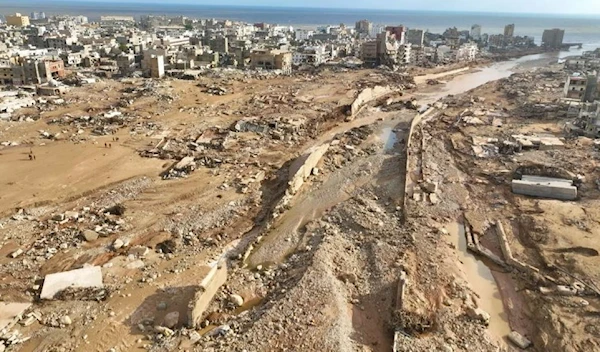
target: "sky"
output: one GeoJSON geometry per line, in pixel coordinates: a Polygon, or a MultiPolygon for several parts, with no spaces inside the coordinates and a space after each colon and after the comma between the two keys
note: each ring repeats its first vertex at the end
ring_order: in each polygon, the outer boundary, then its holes
{"type": "MultiPolygon", "coordinates": [[[[422,0],[407,2],[396,0],[380,0],[376,2],[372,0],[256,0],[221,0],[217,2],[209,0],[170,0],[171,3],[182,3],[214,5],[263,6],[286,7],[347,8],[362,8],[408,10],[457,11],[488,12],[517,13],[541,13],[564,14],[600,14],[600,0],[500,0],[422,0]]],[[[137,3],[164,3],[164,0],[106,0],[102,2],[137,3]]],[[[99,1],[97,0],[78,0],[82,1],[99,1]]]]}

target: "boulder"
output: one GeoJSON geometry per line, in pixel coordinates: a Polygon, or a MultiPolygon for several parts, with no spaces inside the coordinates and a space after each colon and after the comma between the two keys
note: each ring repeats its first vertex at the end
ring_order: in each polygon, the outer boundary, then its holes
{"type": "Polygon", "coordinates": [[[83,236],[87,242],[91,242],[97,240],[99,236],[100,235],[96,232],[88,229],[89,230],[84,230],[82,233],[83,236]]]}
{"type": "Polygon", "coordinates": [[[231,302],[238,307],[242,306],[244,302],[243,298],[239,295],[235,294],[233,294],[229,296],[231,302]]]}

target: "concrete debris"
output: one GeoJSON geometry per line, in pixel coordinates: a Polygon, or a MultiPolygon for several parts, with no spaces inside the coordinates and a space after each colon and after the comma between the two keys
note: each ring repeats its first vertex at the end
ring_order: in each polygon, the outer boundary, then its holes
{"type": "Polygon", "coordinates": [[[93,288],[103,288],[102,275],[101,268],[96,266],[92,266],[79,269],[46,275],[40,296],[41,299],[54,299],[59,292],[68,288],[78,289],[93,288]]]}
{"type": "Polygon", "coordinates": [[[531,196],[563,200],[573,200],[577,199],[577,187],[573,186],[573,181],[571,180],[534,176],[524,175],[521,180],[516,179],[512,180],[512,189],[513,193],[531,196]]]}
{"type": "Polygon", "coordinates": [[[519,333],[515,331],[512,331],[512,332],[508,334],[508,339],[514,344],[518,347],[522,349],[527,349],[530,345],[531,347],[531,341],[526,338],[519,333]]]}
{"type": "Polygon", "coordinates": [[[480,322],[485,326],[489,325],[490,317],[489,313],[480,308],[468,307],[467,310],[467,315],[472,319],[478,320],[480,322]]]}
{"type": "Polygon", "coordinates": [[[24,313],[32,304],[30,303],[22,303],[4,302],[0,302],[0,331],[4,330],[8,331],[19,321],[24,313]]]}

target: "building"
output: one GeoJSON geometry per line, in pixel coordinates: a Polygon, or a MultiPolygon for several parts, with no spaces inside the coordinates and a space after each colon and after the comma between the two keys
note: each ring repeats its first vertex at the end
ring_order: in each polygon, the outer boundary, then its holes
{"type": "Polygon", "coordinates": [[[20,27],[25,27],[30,25],[30,21],[28,16],[23,16],[19,13],[15,13],[17,14],[11,16],[11,15],[5,17],[7,25],[11,26],[20,27]]]}
{"type": "Polygon", "coordinates": [[[148,69],[150,77],[155,78],[161,78],[164,76],[165,72],[164,56],[162,55],[152,55],[147,59],[148,65],[148,69]]]}
{"type": "Polygon", "coordinates": [[[229,42],[227,37],[217,37],[215,38],[210,40],[209,42],[209,46],[212,51],[219,53],[229,53],[229,42]]]}
{"type": "Polygon", "coordinates": [[[504,31],[504,36],[507,37],[513,37],[514,35],[515,25],[513,24],[509,24],[505,26],[504,31]]]}
{"type": "Polygon", "coordinates": [[[298,41],[305,41],[310,40],[314,33],[313,31],[304,29],[296,29],[295,32],[295,40],[298,41]]]}
{"type": "Polygon", "coordinates": [[[122,53],[121,55],[117,56],[116,60],[117,64],[118,69],[119,67],[119,72],[123,74],[128,74],[132,72],[136,68],[135,59],[135,55],[122,53]]]}
{"type": "Polygon", "coordinates": [[[108,28],[115,27],[119,27],[126,26],[124,27],[132,26],[135,24],[135,20],[133,16],[101,16],[100,19],[100,23],[101,27],[108,28]]]}
{"type": "Polygon", "coordinates": [[[548,49],[559,49],[563,46],[564,35],[565,31],[561,29],[556,28],[552,29],[544,30],[542,38],[542,46],[548,49]]]}
{"type": "Polygon", "coordinates": [[[310,65],[317,66],[325,62],[325,46],[316,46],[314,47],[309,47],[301,48],[301,50],[297,51],[292,54],[292,61],[293,65],[297,66],[304,65],[310,65]]]}
{"type": "Polygon", "coordinates": [[[61,78],[65,77],[64,64],[62,60],[23,60],[12,66],[12,84],[16,85],[39,84],[46,83],[52,79],[61,78]]]}
{"type": "Polygon", "coordinates": [[[595,72],[592,74],[585,75],[579,74],[574,74],[567,77],[564,88],[564,96],[569,99],[573,99],[585,102],[592,102],[598,98],[598,77],[595,72]]]}
{"type": "Polygon", "coordinates": [[[477,58],[477,55],[479,52],[478,46],[474,43],[470,42],[471,43],[466,43],[460,46],[456,51],[456,60],[457,62],[461,62],[468,61],[468,62],[473,61],[477,58]]]}
{"type": "Polygon", "coordinates": [[[481,29],[482,29],[481,25],[477,24],[473,24],[471,28],[470,35],[471,38],[476,41],[480,41],[481,39],[481,29]]]}
{"type": "Polygon", "coordinates": [[[390,35],[395,37],[396,41],[400,44],[405,44],[406,38],[405,39],[406,33],[406,27],[405,27],[401,25],[397,26],[387,26],[385,27],[385,31],[390,33],[390,35]]]}
{"type": "Polygon", "coordinates": [[[252,68],[272,69],[276,69],[281,70],[285,73],[291,73],[292,69],[292,53],[288,51],[280,50],[257,49],[250,52],[250,64],[252,68]]]}
{"type": "Polygon", "coordinates": [[[46,15],[45,12],[31,12],[30,17],[31,20],[41,20],[46,19],[46,15]]]}
{"type": "Polygon", "coordinates": [[[411,44],[401,44],[403,45],[399,45],[397,57],[397,60],[398,64],[405,66],[411,64],[412,46],[411,44]]]}
{"type": "Polygon", "coordinates": [[[363,34],[368,35],[372,32],[373,26],[373,25],[370,21],[366,20],[360,20],[355,23],[355,31],[360,34],[363,34]]]}
{"type": "Polygon", "coordinates": [[[413,45],[423,46],[421,45],[423,45],[425,33],[424,30],[416,29],[410,29],[407,31],[406,38],[406,43],[413,45]]]}

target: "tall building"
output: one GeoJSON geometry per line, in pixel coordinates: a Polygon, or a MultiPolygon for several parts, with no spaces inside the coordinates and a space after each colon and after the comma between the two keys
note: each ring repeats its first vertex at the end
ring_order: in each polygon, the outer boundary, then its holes
{"type": "Polygon", "coordinates": [[[373,25],[370,21],[366,20],[361,20],[356,22],[355,27],[356,32],[363,34],[367,34],[371,33],[373,26],[373,25]]]}
{"type": "Polygon", "coordinates": [[[407,31],[406,38],[406,42],[409,44],[415,45],[422,46],[424,41],[424,34],[425,34],[424,30],[416,29],[410,29],[407,31]]]}
{"type": "Polygon", "coordinates": [[[507,37],[512,37],[514,36],[514,32],[515,26],[514,24],[509,24],[505,26],[504,31],[504,36],[507,37]]]}
{"type": "Polygon", "coordinates": [[[6,16],[6,21],[7,25],[9,25],[17,27],[22,27],[29,26],[30,24],[29,17],[27,16],[23,16],[19,13],[17,13],[13,16],[6,16]]]}
{"type": "Polygon", "coordinates": [[[542,38],[542,46],[551,49],[560,49],[563,43],[565,31],[561,29],[555,28],[553,29],[544,30],[542,38]]]}
{"type": "Polygon", "coordinates": [[[474,40],[478,41],[481,40],[481,29],[482,29],[481,25],[477,24],[475,24],[471,26],[470,37],[474,40]]]}
{"type": "Polygon", "coordinates": [[[385,31],[390,32],[390,34],[394,36],[397,42],[398,40],[399,44],[404,44],[405,42],[406,27],[400,25],[398,26],[387,26],[385,27],[385,31]]]}

